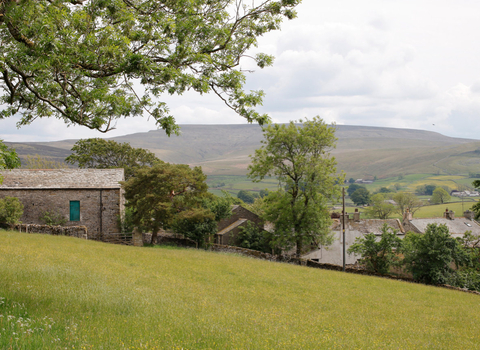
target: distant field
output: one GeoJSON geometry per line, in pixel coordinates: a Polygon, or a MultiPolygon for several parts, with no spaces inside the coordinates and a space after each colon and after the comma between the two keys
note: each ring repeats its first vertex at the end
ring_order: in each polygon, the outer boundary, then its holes
{"type": "Polygon", "coordinates": [[[465,201],[464,203],[460,202],[440,204],[436,205],[431,205],[422,207],[415,213],[415,217],[418,218],[442,217],[446,209],[453,210],[456,214],[456,216],[463,216],[464,211],[471,208],[475,202],[473,201],[465,201]]]}
{"type": "MultiPolygon", "coordinates": [[[[363,185],[372,193],[377,191],[382,187],[390,187],[399,186],[399,191],[405,191],[414,193],[417,186],[432,184],[436,186],[447,186],[450,190],[457,189],[461,186],[472,188],[472,182],[476,180],[465,175],[454,175],[420,174],[411,174],[403,176],[378,179],[374,183],[363,185]]],[[[207,182],[211,192],[221,196],[221,190],[225,190],[235,196],[241,190],[248,190],[253,192],[257,192],[266,188],[273,190],[277,189],[277,180],[273,178],[267,179],[259,183],[255,183],[245,176],[239,176],[233,175],[229,176],[221,175],[208,175],[207,182]]],[[[426,200],[430,197],[423,196],[422,199],[426,200]]],[[[473,200],[466,198],[464,201],[473,200]]],[[[452,200],[458,200],[453,197],[452,200]]],[[[354,204],[349,201],[348,204],[354,204]]]]}
{"type": "Polygon", "coordinates": [[[475,349],[480,342],[480,315],[478,311],[479,296],[445,289],[384,279],[263,261],[238,256],[191,249],[165,249],[126,247],[66,237],[0,232],[0,316],[0,349],[293,349],[475,349]]]}

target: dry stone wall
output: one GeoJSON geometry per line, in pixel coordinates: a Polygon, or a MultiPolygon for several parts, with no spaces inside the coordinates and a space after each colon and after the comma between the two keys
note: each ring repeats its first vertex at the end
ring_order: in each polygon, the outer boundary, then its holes
{"type": "Polygon", "coordinates": [[[46,234],[53,235],[62,235],[80,238],[84,239],[88,239],[88,229],[84,226],[71,226],[67,227],[63,226],[39,225],[35,224],[18,224],[14,226],[14,230],[21,232],[32,233],[46,234]]]}

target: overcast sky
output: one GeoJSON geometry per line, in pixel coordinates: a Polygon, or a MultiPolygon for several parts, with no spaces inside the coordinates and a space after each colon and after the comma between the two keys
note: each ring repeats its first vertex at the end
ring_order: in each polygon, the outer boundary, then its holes
{"type": "MultiPolygon", "coordinates": [[[[260,40],[258,51],[276,55],[274,67],[259,69],[247,76],[247,89],[264,90],[266,94],[263,107],[258,110],[269,114],[275,122],[284,122],[318,115],[328,122],[334,122],[338,124],[411,128],[435,131],[449,136],[480,139],[480,0],[338,0],[334,1],[304,0],[298,8],[298,18],[283,23],[281,31],[268,34],[260,40]]],[[[65,127],[63,123],[54,119],[39,120],[17,130],[15,118],[0,120],[0,138],[6,141],[47,141],[71,138],[110,137],[155,129],[154,121],[143,118],[119,119],[116,130],[106,134],[91,131],[83,127],[65,127]]],[[[245,121],[233,113],[216,97],[187,94],[180,97],[170,97],[165,100],[179,124],[239,124],[245,121]]],[[[242,66],[250,69],[249,61],[245,61],[242,66]]]]}

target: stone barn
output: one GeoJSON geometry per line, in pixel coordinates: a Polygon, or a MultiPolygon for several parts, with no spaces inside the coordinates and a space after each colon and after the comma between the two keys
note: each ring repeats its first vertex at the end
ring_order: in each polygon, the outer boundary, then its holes
{"type": "Polygon", "coordinates": [[[255,214],[246,209],[239,205],[234,205],[232,208],[232,215],[228,218],[224,219],[219,222],[217,227],[218,231],[215,236],[215,243],[225,245],[236,245],[237,241],[236,237],[239,232],[241,227],[245,227],[249,222],[253,222],[259,229],[263,229],[264,227],[263,221],[255,214]]]}
{"type": "Polygon", "coordinates": [[[0,186],[0,199],[8,196],[17,198],[24,204],[24,213],[21,219],[23,224],[43,224],[40,218],[46,211],[59,215],[67,220],[66,226],[75,226],[82,225],[87,227],[89,239],[100,239],[105,234],[119,232],[118,225],[118,218],[123,214],[124,206],[123,191],[119,182],[124,180],[124,169],[49,169],[45,170],[21,169],[0,171],[4,181],[0,186]]]}

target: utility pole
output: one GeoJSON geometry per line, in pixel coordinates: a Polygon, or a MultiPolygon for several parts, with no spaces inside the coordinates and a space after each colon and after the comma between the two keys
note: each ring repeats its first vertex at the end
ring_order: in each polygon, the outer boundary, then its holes
{"type": "Polygon", "coordinates": [[[346,215],[345,204],[345,187],[343,187],[342,190],[343,207],[342,224],[343,243],[343,272],[345,272],[345,264],[346,260],[345,255],[345,245],[346,247],[345,238],[345,219],[346,215]]]}

